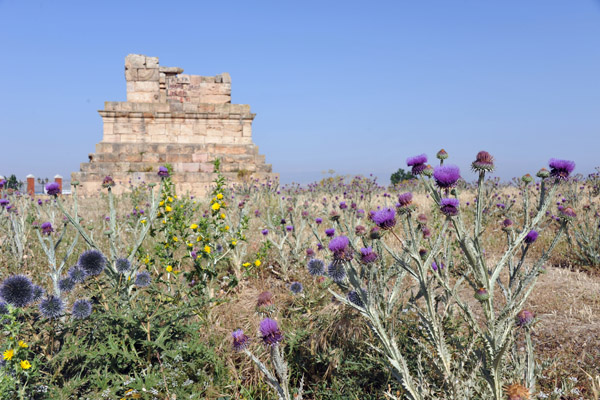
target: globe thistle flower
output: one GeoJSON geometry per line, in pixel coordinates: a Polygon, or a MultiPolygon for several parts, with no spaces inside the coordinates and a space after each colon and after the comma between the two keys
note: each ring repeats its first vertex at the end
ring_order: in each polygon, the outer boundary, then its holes
{"type": "Polygon", "coordinates": [[[368,264],[374,262],[378,257],[378,255],[374,252],[373,251],[372,247],[368,247],[366,248],[362,248],[360,249],[361,257],[360,261],[364,264],[368,264]]]}
{"type": "Polygon", "coordinates": [[[69,277],[75,284],[84,282],[87,275],[85,271],[81,266],[77,265],[70,267],[68,274],[69,277]]]}
{"type": "Polygon", "coordinates": [[[33,295],[32,302],[36,302],[36,301],[40,300],[45,293],[45,291],[41,286],[37,285],[33,285],[33,295]]]}
{"type": "Polygon", "coordinates": [[[476,155],[476,160],[471,164],[473,171],[478,172],[490,172],[494,170],[494,158],[486,151],[481,151],[476,155]]]}
{"type": "Polygon", "coordinates": [[[61,192],[59,184],[56,182],[51,182],[45,186],[46,191],[48,195],[57,196],[61,192]]]}
{"type": "Polygon", "coordinates": [[[4,315],[9,313],[8,306],[7,308],[7,303],[0,301],[0,315],[4,315]]]}
{"type": "Polygon", "coordinates": [[[334,282],[339,283],[343,281],[346,276],[346,273],[342,262],[337,262],[333,261],[328,267],[327,275],[328,273],[328,275],[334,282]]]}
{"type": "Polygon", "coordinates": [[[537,173],[536,176],[543,179],[547,178],[550,176],[550,172],[546,169],[545,168],[541,168],[537,173]]]}
{"type": "Polygon", "coordinates": [[[565,207],[567,208],[562,208],[560,211],[560,216],[563,221],[567,222],[571,222],[575,220],[577,215],[571,207],[565,207]]]}
{"type": "Polygon", "coordinates": [[[105,176],[104,180],[103,178],[102,187],[105,188],[109,188],[115,186],[115,183],[112,177],[108,176],[105,176]]]}
{"type": "Polygon", "coordinates": [[[33,285],[30,279],[23,275],[13,275],[4,280],[4,281],[0,287],[0,297],[7,303],[15,307],[24,307],[33,301],[33,285]]]}
{"type": "Polygon", "coordinates": [[[323,275],[324,271],[324,262],[321,260],[316,258],[312,258],[307,264],[307,268],[310,275],[314,276],[318,276],[323,275]]]}
{"type": "MultiPolygon", "coordinates": [[[[363,308],[366,306],[365,305],[360,295],[357,291],[353,290],[352,290],[348,292],[347,298],[350,302],[359,307],[363,308]]],[[[367,293],[364,289],[360,289],[364,297],[367,297],[367,293]]]]}
{"type": "Polygon", "coordinates": [[[239,329],[236,330],[232,332],[233,343],[233,347],[235,351],[240,351],[244,350],[247,346],[249,341],[249,337],[248,336],[244,334],[243,330],[239,329]]]}
{"type": "Polygon", "coordinates": [[[549,160],[549,165],[551,169],[550,172],[550,176],[560,180],[567,180],[570,174],[575,168],[575,164],[573,161],[565,160],[561,160],[553,158],[549,160]]]}
{"type": "Polygon", "coordinates": [[[73,304],[71,313],[73,318],[78,319],[84,319],[90,316],[92,311],[92,304],[89,300],[85,299],[78,299],[73,304]]]}
{"type": "Polygon", "coordinates": [[[283,336],[280,330],[276,321],[270,318],[266,318],[261,321],[259,326],[262,337],[263,342],[267,345],[272,346],[276,345],[282,341],[283,336]]]}
{"type": "Polygon", "coordinates": [[[444,160],[448,158],[448,153],[443,149],[442,149],[436,154],[436,158],[438,158],[440,160],[444,160]]]}
{"type": "Polygon", "coordinates": [[[126,258],[120,258],[116,260],[115,265],[117,272],[122,274],[130,270],[131,266],[131,265],[130,261],[126,258]]]}
{"type": "Polygon", "coordinates": [[[528,310],[522,310],[517,314],[516,318],[516,322],[517,326],[522,327],[526,327],[530,325],[533,321],[534,317],[533,313],[528,310]]]}
{"type": "Polygon", "coordinates": [[[442,198],[440,202],[440,209],[443,214],[449,217],[456,216],[459,212],[459,200],[455,198],[442,198]]]}
{"type": "Polygon", "coordinates": [[[257,308],[268,307],[273,305],[273,295],[272,293],[268,291],[263,291],[265,292],[260,293],[257,299],[257,308]]]}
{"type": "Polygon", "coordinates": [[[39,306],[39,310],[43,316],[49,319],[55,319],[59,317],[63,314],[64,308],[64,304],[62,300],[58,297],[52,295],[42,300],[39,306]]]}
{"type": "Polygon", "coordinates": [[[524,240],[525,243],[527,244],[531,244],[535,242],[538,236],[538,232],[534,230],[531,230],[526,236],[524,240]]]}
{"type": "Polygon", "coordinates": [[[158,176],[162,178],[167,178],[170,176],[169,172],[167,168],[163,166],[160,166],[158,169],[158,176]]]}
{"type": "Polygon", "coordinates": [[[475,292],[474,297],[476,299],[479,301],[484,301],[488,300],[490,296],[489,295],[488,291],[484,288],[480,288],[475,292]]]}
{"type": "Polygon", "coordinates": [[[303,285],[299,282],[295,281],[297,282],[292,282],[290,286],[290,291],[294,294],[300,294],[303,290],[303,285]]]}
{"type": "Polygon", "coordinates": [[[142,271],[137,274],[136,277],[134,284],[139,287],[146,287],[150,285],[151,283],[151,278],[150,274],[146,271],[142,271]]]}
{"type": "Polygon", "coordinates": [[[421,154],[416,156],[407,158],[406,162],[408,167],[412,167],[411,173],[416,176],[422,174],[425,169],[426,169],[427,157],[425,154],[421,154]]]}
{"type": "Polygon", "coordinates": [[[380,228],[386,230],[391,229],[395,226],[396,222],[395,215],[395,211],[390,208],[376,211],[371,211],[370,216],[371,220],[380,228]]]}
{"type": "Polygon", "coordinates": [[[443,189],[447,189],[453,187],[460,178],[460,171],[457,166],[449,165],[443,165],[435,168],[433,175],[436,182],[437,186],[443,189]]]}
{"type": "Polygon", "coordinates": [[[331,229],[326,229],[325,232],[326,236],[331,237],[333,237],[335,234],[335,229],[333,228],[329,228],[331,229]]]}
{"type": "Polygon", "coordinates": [[[91,249],[81,254],[78,261],[78,265],[85,271],[87,275],[94,276],[99,275],[104,269],[106,264],[106,260],[103,254],[99,251],[95,249],[91,249]]]}
{"type": "Polygon", "coordinates": [[[75,283],[70,277],[66,277],[60,280],[59,279],[58,286],[60,291],[65,293],[69,292],[74,288],[75,284],[75,283]]]}
{"type": "Polygon", "coordinates": [[[530,400],[530,393],[528,389],[521,384],[515,383],[516,384],[507,385],[504,389],[507,396],[507,400],[530,400]]]}
{"type": "Polygon", "coordinates": [[[51,223],[49,222],[43,222],[41,226],[42,233],[46,235],[50,235],[54,230],[51,223]]]}

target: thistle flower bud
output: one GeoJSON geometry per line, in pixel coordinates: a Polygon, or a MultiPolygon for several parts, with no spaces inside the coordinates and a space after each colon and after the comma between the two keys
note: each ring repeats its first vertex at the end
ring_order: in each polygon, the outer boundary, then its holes
{"type": "Polygon", "coordinates": [[[577,215],[571,207],[565,207],[567,208],[562,208],[560,211],[560,216],[563,221],[567,222],[571,222],[575,220],[577,215]]]}
{"type": "Polygon", "coordinates": [[[522,310],[517,314],[516,318],[516,322],[517,326],[522,327],[526,327],[530,325],[533,321],[534,317],[533,313],[528,310],[522,310]]]}
{"type": "Polygon", "coordinates": [[[379,227],[373,227],[370,232],[369,237],[374,240],[376,239],[380,239],[382,235],[381,231],[379,227]]]}
{"type": "Polygon", "coordinates": [[[471,164],[473,171],[480,172],[490,172],[494,170],[494,158],[486,151],[481,151],[476,155],[476,160],[471,164]]]}
{"type": "Polygon", "coordinates": [[[105,188],[109,188],[115,186],[115,183],[111,176],[105,176],[104,180],[103,178],[102,187],[105,188]]]}
{"type": "Polygon", "coordinates": [[[545,168],[541,168],[537,173],[536,176],[543,179],[547,178],[550,176],[550,172],[546,169],[545,168]]]}
{"type": "Polygon", "coordinates": [[[479,301],[484,301],[488,300],[490,296],[489,295],[488,291],[484,288],[480,288],[475,292],[474,297],[476,299],[479,301]]]}
{"type": "Polygon", "coordinates": [[[448,158],[448,153],[443,149],[442,149],[436,154],[436,158],[438,158],[440,160],[444,160],[448,158]]]}
{"type": "Polygon", "coordinates": [[[163,166],[160,166],[158,170],[158,176],[162,178],[162,179],[167,178],[170,176],[169,172],[167,168],[163,166]]]}
{"type": "Polygon", "coordinates": [[[527,185],[533,181],[533,177],[529,174],[525,174],[521,179],[523,183],[525,183],[527,185]]]}
{"type": "Polygon", "coordinates": [[[427,165],[423,171],[422,173],[423,175],[428,177],[432,177],[434,173],[434,170],[432,166],[431,165],[427,165]]]}

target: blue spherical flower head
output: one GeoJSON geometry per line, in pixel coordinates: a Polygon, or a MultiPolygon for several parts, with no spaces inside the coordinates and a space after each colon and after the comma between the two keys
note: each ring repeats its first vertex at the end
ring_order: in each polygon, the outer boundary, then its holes
{"type": "Polygon", "coordinates": [[[524,240],[525,243],[527,244],[531,244],[535,242],[538,236],[538,232],[534,230],[531,230],[526,236],[524,240]]]}
{"type": "Polygon", "coordinates": [[[551,170],[549,175],[558,179],[563,180],[567,180],[570,174],[575,168],[575,162],[567,160],[561,160],[552,158],[554,159],[550,159],[549,164],[551,170]]]}
{"type": "Polygon", "coordinates": [[[127,258],[118,258],[115,263],[115,267],[117,271],[118,272],[122,274],[130,270],[131,266],[131,264],[127,258]]]}
{"type": "Polygon", "coordinates": [[[313,276],[318,276],[323,275],[325,267],[324,263],[321,259],[314,258],[308,261],[307,267],[309,274],[313,276]]]}
{"type": "Polygon", "coordinates": [[[79,299],[74,302],[72,307],[72,311],[71,313],[73,318],[78,319],[84,319],[90,316],[92,311],[92,304],[89,300],[85,299],[79,299]]]}
{"type": "Polygon", "coordinates": [[[45,291],[41,286],[37,285],[33,285],[33,297],[32,302],[36,302],[36,301],[40,300],[45,293],[45,291]]]}
{"type": "MultiPolygon", "coordinates": [[[[352,290],[348,292],[347,299],[352,303],[362,308],[366,307],[360,295],[357,291],[353,290],[352,290]]],[[[363,289],[361,289],[362,294],[366,299],[367,295],[367,292],[363,289]]]]}
{"type": "Polygon", "coordinates": [[[460,178],[460,171],[457,166],[449,165],[445,165],[434,168],[433,176],[439,188],[445,189],[453,187],[460,178]]]}
{"type": "Polygon", "coordinates": [[[33,285],[30,279],[23,275],[14,275],[7,278],[0,287],[0,297],[7,303],[15,307],[24,307],[33,301],[33,285]]]}
{"type": "Polygon", "coordinates": [[[63,293],[69,292],[74,288],[75,284],[75,282],[69,277],[67,277],[62,279],[58,281],[58,286],[61,292],[65,292],[63,293]]]}
{"type": "Polygon", "coordinates": [[[86,271],[80,266],[79,265],[75,265],[69,269],[68,274],[69,278],[75,283],[82,283],[84,282],[87,275],[86,271]]]}
{"type": "Polygon", "coordinates": [[[45,187],[47,194],[50,195],[57,196],[61,192],[59,184],[55,182],[48,183],[45,187]]]}
{"type": "Polygon", "coordinates": [[[366,248],[362,248],[360,249],[361,257],[361,263],[365,264],[369,264],[375,261],[378,257],[378,255],[373,251],[372,247],[368,247],[366,248]]]}
{"type": "Polygon", "coordinates": [[[145,271],[142,271],[136,275],[135,284],[136,286],[141,287],[146,287],[150,285],[151,281],[151,277],[149,273],[145,271]]]}
{"type": "Polygon", "coordinates": [[[442,198],[440,202],[440,209],[442,213],[449,217],[456,216],[459,212],[459,200],[455,198],[442,198]]]}
{"type": "Polygon", "coordinates": [[[262,337],[263,342],[267,345],[274,346],[281,342],[283,338],[283,336],[280,330],[276,321],[269,318],[264,318],[260,323],[260,330],[262,337]]]}
{"type": "Polygon", "coordinates": [[[51,295],[40,302],[39,309],[43,316],[49,319],[55,319],[59,317],[63,314],[64,304],[62,300],[58,297],[51,295]]]}
{"type": "Polygon", "coordinates": [[[346,273],[344,267],[343,262],[334,260],[328,267],[327,275],[335,282],[340,283],[343,281],[346,276],[346,273]]]}
{"type": "Polygon", "coordinates": [[[7,303],[0,301],[0,315],[4,315],[9,313],[8,306],[7,308],[7,303]]]}
{"type": "Polygon", "coordinates": [[[406,162],[408,166],[412,167],[411,173],[414,175],[419,175],[423,173],[423,172],[427,167],[427,157],[425,154],[421,154],[416,156],[407,158],[406,162]]]}
{"type": "Polygon", "coordinates": [[[249,340],[248,336],[244,334],[243,330],[239,329],[238,329],[232,332],[233,343],[233,347],[235,351],[240,351],[246,348],[248,344],[249,340]]]}
{"type": "Polygon", "coordinates": [[[291,283],[290,287],[290,291],[294,294],[300,294],[303,290],[303,285],[299,282],[296,281],[296,282],[291,283]]]}
{"type": "Polygon", "coordinates": [[[376,211],[372,211],[370,215],[373,222],[380,228],[385,230],[390,229],[394,227],[396,223],[395,214],[395,210],[391,208],[376,211]]]}
{"type": "Polygon", "coordinates": [[[87,275],[94,276],[101,274],[104,269],[106,265],[106,260],[104,256],[99,250],[91,249],[81,254],[78,261],[78,265],[85,271],[87,275]]]}

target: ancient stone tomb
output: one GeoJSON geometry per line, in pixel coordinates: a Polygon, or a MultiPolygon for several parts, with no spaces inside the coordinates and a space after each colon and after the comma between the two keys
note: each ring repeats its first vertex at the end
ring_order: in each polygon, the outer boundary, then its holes
{"type": "Polygon", "coordinates": [[[231,79],[228,73],[214,76],[201,76],[184,74],[181,68],[160,66],[157,57],[131,54],[125,58],[125,75],[127,86],[127,102],[105,102],[105,109],[99,111],[103,121],[103,139],[96,146],[96,152],[89,155],[89,162],[81,164],[80,171],[72,173],[72,181],[80,181],[79,193],[86,195],[97,193],[105,176],[109,175],[119,184],[113,189],[117,194],[127,189],[130,182],[156,182],[158,167],[169,163],[174,171],[173,179],[180,194],[204,195],[215,177],[212,163],[216,157],[221,159],[221,170],[231,183],[249,177],[262,179],[275,176],[270,165],[265,163],[265,156],[258,153],[258,148],[252,141],[252,122],[255,116],[250,111],[250,105],[231,104],[231,79]]]}

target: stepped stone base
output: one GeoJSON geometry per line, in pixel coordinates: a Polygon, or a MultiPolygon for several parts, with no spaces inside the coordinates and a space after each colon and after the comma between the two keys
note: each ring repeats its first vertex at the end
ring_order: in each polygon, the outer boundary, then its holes
{"type": "Polygon", "coordinates": [[[90,195],[97,193],[105,176],[110,176],[119,184],[113,189],[116,194],[122,192],[137,181],[158,182],[158,166],[169,164],[173,167],[173,178],[178,192],[201,196],[205,194],[216,175],[213,171],[213,160],[221,159],[221,170],[230,182],[236,182],[243,178],[275,178],[271,165],[265,163],[265,156],[259,154],[258,148],[252,141],[252,122],[255,116],[248,105],[231,104],[231,79],[227,73],[211,77],[184,75],[182,68],[160,67],[157,58],[138,55],[128,55],[125,64],[125,74],[127,82],[127,102],[105,102],[105,109],[99,111],[103,121],[103,140],[96,145],[96,152],[89,154],[89,162],[81,164],[80,171],[72,173],[72,181],[80,181],[79,194],[90,195]]]}

